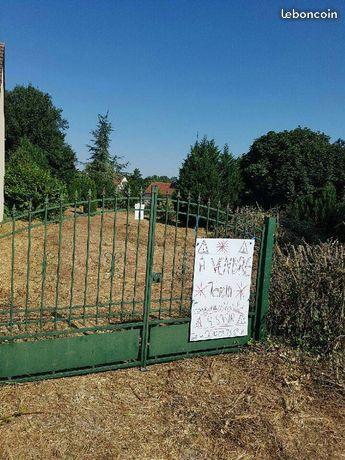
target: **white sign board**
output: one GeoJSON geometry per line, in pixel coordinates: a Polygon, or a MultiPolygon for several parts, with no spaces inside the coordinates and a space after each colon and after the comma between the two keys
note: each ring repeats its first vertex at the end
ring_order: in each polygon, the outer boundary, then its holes
{"type": "Polygon", "coordinates": [[[143,220],[144,218],[144,212],[145,204],[141,203],[136,203],[135,206],[135,220],[143,220]]]}
{"type": "Polygon", "coordinates": [[[195,252],[194,274],[191,315],[190,341],[194,341],[233,337],[246,336],[248,331],[248,320],[250,289],[254,247],[255,239],[239,239],[197,238],[195,252]]]}

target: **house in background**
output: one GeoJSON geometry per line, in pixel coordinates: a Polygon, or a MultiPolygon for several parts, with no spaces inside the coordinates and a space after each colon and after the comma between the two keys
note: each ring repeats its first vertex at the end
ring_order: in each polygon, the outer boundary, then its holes
{"type": "Polygon", "coordinates": [[[4,185],[5,163],[5,127],[4,104],[5,76],[4,63],[5,65],[5,45],[0,42],[0,223],[3,219],[4,205],[4,185]]]}
{"type": "Polygon", "coordinates": [[[125,176],[121,175],[115,175],[114,180],[113,182],[119,192],[123,191],[126,186],[126,185],[128,182],[127,178],[125,176]]]}
{"type": "Polygon", "coordinates": [[[152,187],[156,186],[158,188],[158,192],[160,195],[167,196],[171,199],[173,194],[174,194],[175,190],[174,186],[172,182],[151,182],[146,189],[144,194],[144,198],[146,199],[150,198],[152,190],[152,187]]]}

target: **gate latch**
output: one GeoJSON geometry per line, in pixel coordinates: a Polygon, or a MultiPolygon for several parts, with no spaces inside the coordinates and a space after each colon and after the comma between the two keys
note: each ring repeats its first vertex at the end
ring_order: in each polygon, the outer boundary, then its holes
{"type": "Polygon", "coordinates": [[[153,272],[152,275],[152,281],[156,283],[158,283],[162,282],[162,273],[158,272],[153,272]]]}

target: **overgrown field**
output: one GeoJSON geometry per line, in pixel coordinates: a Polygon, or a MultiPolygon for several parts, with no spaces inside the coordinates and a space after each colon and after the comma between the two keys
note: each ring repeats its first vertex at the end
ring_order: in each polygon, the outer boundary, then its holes
{"type": "Polygon", "coordinates": [[[301,347],[304,351],[311,351],[326,358],[335,372],[337,380],[345,383],[345,245],[334,241],[317,245],[304,244],[297,246],[286,246],[282,249],[277,245],[275,254],[271,287],[271,299],[268,320],[268,327],[271,334],[282,338],[290,344],[301,347]]]}
{"type": "MultiPolygon", "coordinates": [[[[72,210],[67,210],[63,224],[51,223],[45,228],[42,222],[34,221],[31,229],[26,221],[15,222],[15,237],[12,238],[13,223],[9,222],[1,227],[0,250],[3,255],[0,267],[1,286],[0,293],[0,334],[20,335],[41,331],[62,330],[71,326],[75,328],[101,326],[120,321],[136,321],[142,318],[144,297],[149,223],[147,219],[135,221],[133,212],[105,210],[105,214],[88,217],[80,213],[74,221],[72,210]]],[[[194,263],[195,238],[215,234],[211,229],[200,226],[196,232],[191,221],[189,227],[185,227],[182,221],[176,224],[174,212],[171,217],[161,210],[155,227],[153,272],[161,274],[162,281],[151,285],[151,314],[159,318],[189,315],[194,263]]],[[[248,223],[241,214],[236,221],[236,231],[241,236],[252,228],[259,229],[263,216],[248,216],[248,223]]],[[[259,243],[255,247],[253,272],[251,289],[253,295],[255,289],[259,243]]],[[[216,232],[217,236],[233,236],[234,224],[226,228],[219,226],[216,232]]],[[[254,294],[250,301],[254,302],[254,294]]]]}
{"type": "MultiPolygon", "coordinates": [[[[0,324],[0,334],[34,332],[40,326],[42,330],[63,329],[71,324],[75,327],[91,327],[118,321],[138,320],[142,318],[145,283],[149,220],[135,221],[133,211],[127,218],[127,212],[118,212],[116,218],[113,212],[105,213],[103,218],[99,215],[91,217],[89,223],[87,216],[78,215],[75,224],[70,210],[65,216],[67,220],[59,227],[58,223],[48,224],[46,231],[39,221],[34,223],[29,235],[27,221],[18,221],[15,228],[18,232],[13,241],[11,235],[11,222],[2,226],[0,244],[2,259],[0,267],[1,288],[0,293],[0,319],[3,324],[12,319],[15,324],[11,329],[0,324]],[[10,318],[10,305],[13,310],[10,318]]],[[[152,310],[159,315],[180,315],[188,311],[192,282],[195,234],[194,230],[159,221],[156,226],[153,270],[162,273],[164,281],[152,285],[152,310]]],[[[199,235],[205,234],[204,229],[199,229],[199,235]]]]}

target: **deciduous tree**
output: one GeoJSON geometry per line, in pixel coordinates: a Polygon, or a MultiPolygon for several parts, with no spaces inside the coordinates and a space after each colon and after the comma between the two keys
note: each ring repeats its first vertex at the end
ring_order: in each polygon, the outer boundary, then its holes
{"type": "Polygon", "coordinates": [[[312,195],[330,183],[336,183],[338,192],[344,185],[344,174],[339,171],[340,164],[344,164],[345,150],[343,146],[331,144],[329,135],[319,132],[314,132],[307,128],[299,127],[290,131],[277,132],[271,131],[254,141],[249,151],[242,159],[242,164],[248,201],[257,202],[266,207],[290,204],[299,196],[312,195]],[[337,179],[338,173],[342,173],[342,179],[337,179]]]}
{"type": "Polygon", "coordinates": [[[27,139],[31,144],[37,147],[45,154],[50,173],[67,183],[72,178],[75,171],[76,156],[73,150],[65,141],[65,134],[68,127],[68,122],[62,117],[62,109],[55,107],[50,95],[29,84],[28,86],[16,86],[5,94],[6,145],[6,158],[9,159],[14,151],[20,146],[23,138],[27,139]]]}

